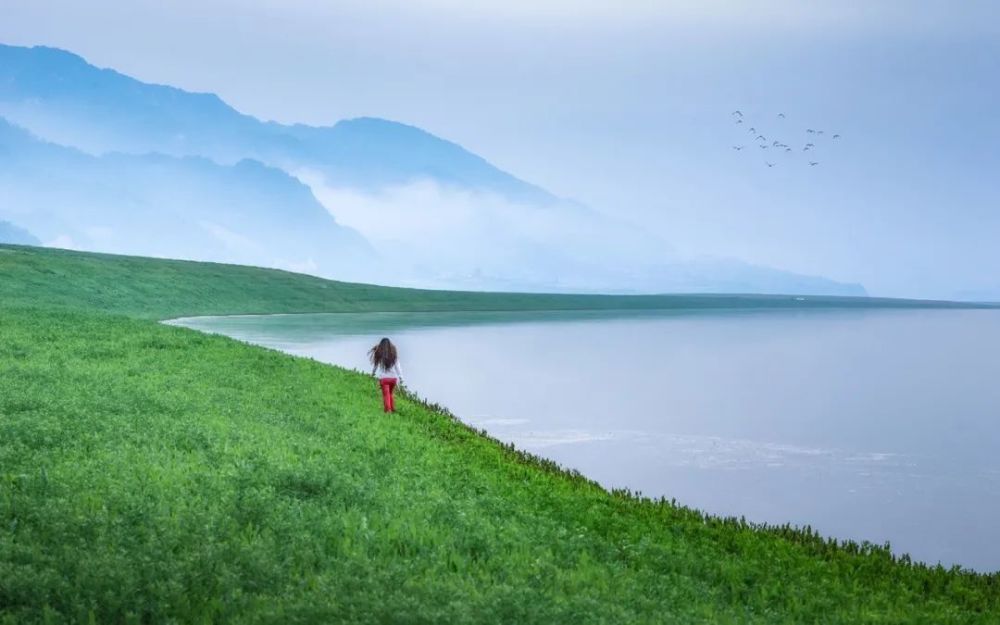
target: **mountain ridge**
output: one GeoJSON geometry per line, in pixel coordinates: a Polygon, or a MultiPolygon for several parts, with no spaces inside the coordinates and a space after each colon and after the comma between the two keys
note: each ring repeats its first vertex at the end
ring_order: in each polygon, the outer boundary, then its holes
{"type": "Polygon", "coordinates": [[[300,168],[314,168],[325,173],[331,182],[369,189],[390,184],[402,184],[427,177],[461,187],[485,189],[513,200],[547,203],[557,201],[554,195],[501,170],[460,145],[408,124],[369,116],[342,120],[331,126],[289,125],[260,120],[237,110],[213,93],[191,92],[171,86],[145,82],[107,68],[98,68],[74,53],[57,48],[41,46],[27,48],[0,44],[0,114],[44,138],[96,154],[112,151],[136,153],[160,152],[177,156],[203,155],[228,164],[248,155],[290,171],[300,168]],[[71,131],[70,126],[98,129],[89,135],[71,131]],[[135,114],[135,106],[143,107],[143,114],[135,114]]]}
{"type": "Polygon", "coordinates": [[[246,158],[233,165],[221,165],[204,157],[178,157],[156,153],[137,155],[113,152],[97,156],[43,140],[0,117],[0,199],[0,218],[11,219],[51,245],[100,251],[231,262],[253,263],[258,257],[269,258],[274,266],[332,273],[349,262],[363,267],[377,260],[367,241],[355,231],[338,223],[305,185],[282,170],[246,158]]]}
{"type": "Polygon", "coordinates": [[[0,220],[0,243],[7,244],[37,246],[41,245],[40,240],[28,231],[8,221],[0,220]]]}

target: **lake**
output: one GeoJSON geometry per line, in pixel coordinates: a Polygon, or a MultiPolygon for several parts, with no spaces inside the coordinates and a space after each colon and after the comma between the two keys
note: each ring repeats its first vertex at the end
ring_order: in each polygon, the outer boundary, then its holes
{"type": "MultiPolygon", "coordinates": [[[[464,421],[518,447],[577,470],[608,487],[627,488],[713,513],[775,524],[809,525],[824,535],[892,544],[893,550],[927,562],[991,571],[1000,569],[1000,335],[1000,310],[870,310],[660,312],[446,313],[323,314],[192,318],[173,322],[351,368],[366,370],[366,350],[384,334],[398,344],[405,383],[420,395],[448,407],[464,421]]],[[[380,402],[373,384],[372,403],[380,402]]]]}

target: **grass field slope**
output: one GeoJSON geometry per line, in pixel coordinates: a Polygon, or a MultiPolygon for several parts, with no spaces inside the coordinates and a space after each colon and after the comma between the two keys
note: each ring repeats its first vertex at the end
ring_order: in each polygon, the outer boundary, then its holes
{"type": "MultiPolygon", "coordinates": [[[[0,623],[935,623],[1000,623],[1000,577],[914,564],[881,547],[829,541],[806,529],[752,527],[739,520],[713,518],[677,505],[604,490],[584,478],[490,440],[430,405],[405,397],[397,414],[383,415],[370,379],[349,371],[161,323],[157,319],[201,314],[387,310],[462,310],[674,307],[872,305],[872,301],[709,296],[603,297],[440,293],[345,284],[270,270],[0,246],[0,623]]],[[[949,305],[882,301],[883,306],[949,305]]]]}

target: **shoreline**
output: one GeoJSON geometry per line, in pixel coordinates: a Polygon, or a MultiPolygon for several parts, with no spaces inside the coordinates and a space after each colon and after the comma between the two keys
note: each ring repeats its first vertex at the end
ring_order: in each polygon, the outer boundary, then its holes
{"type": "MultiPolygon", "coordinates": [[[[669,470],[671,475],[680,465],[663,465],[659,462],[625,462],[634,468],[628,475],[619,471],[622,478],[616,482],[601,481],[601,474],[607,475],[601,462],[591,462],[580,452],[546,451],[531,444],[537,437],[514,428],[487,428],[476,419],[458,419],[477,432],[486,432],[491,440],[515,445],[517,449],[561,464],[569,470],[575,470],[599,483],[606,484],[605,489],[610,490],[615,485],[642,486],[643,491],[655,493],[650,497],[655,500],[662,494],[667,497],[675,495],[695,509],[716,511],[709,514],[724,518],[746,514],[755,520],[757,525],[764,526],[786,524],[790,518],[794,527],[799,528],[816,523],[826,528],[822,535],[841,542],[858,541],[875,536],[893,541],[895,557],[907,556],[929,566],[936,566],[942,559],[947,567],[956,565],[971,571],[988,574],[997,570],[987,565],[994,560],[982,553],[948,549],[954,543],[957,548],[961,541],[952,541],[951,534],[945,531],[950,525],[939,520],[934,520],[925,532],[909,532],[905,526],[893,525],[894,531],[880,531],[879,526],[870,522],[872,511],[866,515],[824,514],[810,515],[800,513],[809,506],[801,506],[777,497],[773,506],[728,506],[726,496],[702,497],[695,493],[695,500],[685,489],[691,478],[686,473],[675,478],[682,480],[671,486],[658,489],[656,480],[649,479],[643,471],[669,470]],[[776,505],[783,500],[785,507],[776,505]]],[[[459,315],[460,320],[453,321],[449,313],[387,313],[380,311],[370,313],[322,313],[315,315],[315,323],[294,324],[277,321],[271,325],[263,316],[238,316],[253,323],[226,325],[231,316],[214,316],[207,319],[221,324],[201,324],[197,323],[173,324],[198,331],[226,336],[232,339],[297,357],[313,358],[332,366],[365,374],[352,359],[337,358],[342,349],[334,348],[318,352],[307,347],[315,342],[347,342],[357,349],[356,336],[403,333],[409,330],[427,330],[444,331],[443,344],[448,345],[448,329],[468,328],[471,332],[479,332],[471,328],[480,322],[464,320],[465,314],[459,315]],[[382,315],[397,316],[401,319],[399,326],[376,327],[382,315]],[[336,317],[342,314],[348,315],[357,323],[348,323],[344,328],[336,317]],[[446,320],[440,324],[430,321],[439,317],[446,320]]],[[[720,443],[717,453],[724,453],[731,446],[744,451],[721,460],[722,464],[714,468],[722,468],[746,464],[745,470],[763,470],[764,466],[755,464],[746,454],[755,455],[750,449],[779,450],[803,450],[805,445],[809,447],[812,456],[823,456],[812,461],[805,462],[799,454],[779,461],[787,467],[799,466],[806,475],[815,475],[809,471],[830,471],[830,478],[843,485],[843,492],[857,492],[849,489],[858,488],[860,493],[868,489],[881,487],[859,482],[859,478],[846,472],[865,458],[898,458],[890,463],[876,463],[867,468],[856,468],[857,471],[874,471],[875,480],[901,479],[900,469],[894,467],[906,457],[917,463],[909,471],[930,471],[928,464],[932,460],[922,459],[920,450],[893,447],[891,441],[871,442],[871,446],[856,446],[838,447],[830,439],[813,441],[809,443],[795,442],[796,438],[782,438],[774,431],[769,439],[767,433],[755,432],[757,439],[751,436],[735,437],[725,434],[680,435],[654,428],[641,433],[644,439],[655,440],[671,449],[670,456],[685,452],[672,447],[669,441],[684,438],[700,439],[720,443]],[[843,459],[835,463],[834,457],[843,459]]],[[[627,427],[628,419],[622,416],[626,425],[610,425],[598,425],[591,431],[587,425],[580,425],[578,429],[564,423],[555,424],[529,406],[523,406],[525,412],[519,412],[502,398],[494,396],[492,403],[479,403],[471,407],[467,400],[462,406],[467,414],[490,415],[490,406],[506,406],[499,415],[506,417],[531,417],[532,429],[541,429],[541,440],[552,440],[546,446],[557,445],[565,427],[582,437],[579,441],[604,442],[595,446],[608,454],[618,454],[623,461],[630,456],[622,456],[624,441],[630,437],[622,438],[620,428],[627,427]],[[589,432],[592,436],[585,436],[589,432]]],[[[805,323],[815,315],[828,315],[858,317],[854,324],[866,324],[865,318],[874,313],[911,315],[923,313],[929,310],[865,309],[864,311],[822,310],[810,310],[800,323],[805,323]]],[[[531,311],[524,320],[519,314],[502,315],[499,319],[490,318],[481,322],[497,323],[506,326],[526,322],[579,322],[580,318],[560,312],[557,318],[537,319],[531,311]]],[[[442,396],[456,400],[455,394],[448,395],[448,386],[423,385],[423,390],[429,393],[424,403],[450,406],[450,402],[434,401],[442,396]]],[[[791,469],[768,469],[768,477],[760,477],[777,484],[792,477],[791,469]]],[[[643,311],[634,315],[629,312],[627,320],[675,319],[675,311],[670,311],[667,316],[649,316],[655,311],[643,311]]],[[[717,314],[733,314],[771,315],[774,311],[756,309],[749,311],[707,311],[713,316],[717,314]]],[[[621,320],[618,316],[604,316],[602,311],[597,317],[585,316],[583,321],[621,320]]],[[[803,477],[802,484],[812,483],[812,490],[803,491],[806,499],[823,487],[803,477]]],[[[911,481],[898,486],[912,498],[916,496],[911,481]]],[[[574,415],[593,425],[593,420],[585,420],[589,414],[576,405],[574,415]]],[[[426,338],[421,344],[423,352],[437,343],[426,338]]],[[[507,363],[512,355],[501,349],[501,358],[507,363]]],[[[917,499],[901,499],[899,504],[905,507],[917,499]]],[[[783,311],[777,314],[804,314],[799,311],[783,311]]],[[[853,497],[836,495],[846,501],[856,501],[853,497]]],[[[729,328],[731,323],[743,323],[735,320],[723,322],[729,328]]],[[[493,371],[491,380],[495,378],[503,372],[493,371]]],[[[781,318],[765,327],[774,328],[781,318]]],[[[987,519],[991,516],[984,512],[978,518],[987,519]]],[[[701,459],[688,460],[701,466],[701,459]]],[[[950,310],[955,314],[969,314],[962,311],[950,310]]],[[[455,415],[457,411],[446,409],[448,414],[455,415]]],[[[636,422],[630,429],[643,427],[636,422]]],[[[695,313],[701,318],[701,311],[684,311],[695,313]]],[[[880,323],[893,323],[891,318],[880,323]]],[[[967,501],[956,497],[948,500],[967,501]]],[[[971,324],[973,317],[964,317],[971,324]]],[[[482,313],[477,312],[467,316],[476,316],[482,313]]],[[[570,399],[569,407],[575,406],[570,399]]],[[[478,387],[479,382],[472,383],[478,387]]]]}
{"type": "Polygon", "coordinates": [[[0,621],[124,621],[141,613],[149,621],[203,622],[384,620],[406,617],[425,622],[508,620],[514,622],[862,622],[994,623],[1000,611],[1000,575],[915,563],[878,545],[827,540],[809,527],[758,527],[742,519],[713,517],[664,499],[644,498],[626,490],[607,490],[577,473],[498,441],[455,419],[448,409],[417,397],[401,398],[402,415],[387,417],[373,404],[368,376],[314,361],[157,321],[182,312],[274,310],[347,304],[356,309],[406,305],[405,292],[350,287],[306,277],[247,268],[27,249],[0,257],[0,458],[4,462],[0,491],[0,569],[0,621]]]}

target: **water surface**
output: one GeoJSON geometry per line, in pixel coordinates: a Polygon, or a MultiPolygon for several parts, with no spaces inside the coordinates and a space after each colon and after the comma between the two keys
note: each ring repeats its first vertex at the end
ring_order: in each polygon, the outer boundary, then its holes
{"type": "Polygon", "coordinates": [[[756,522],[807,524],[827,535],[890,544],[920,560],[991,571],[1000,569],[1000,310],[854,310],[850,311],[455,313],[385,313],[196,318],[176,322],[351,368],[365,369],[365,350],[384,334],[398,343],[406,383],[419,394],[447,406],[464,420],[520,447],[576,469],[609,487],[626,487],[654,497],[664,496],[715,514],[742,516],[756,522]]]}

